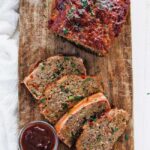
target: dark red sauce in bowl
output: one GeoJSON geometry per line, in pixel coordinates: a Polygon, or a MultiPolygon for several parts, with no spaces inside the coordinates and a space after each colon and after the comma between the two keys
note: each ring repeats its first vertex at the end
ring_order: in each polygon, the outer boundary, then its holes
{"type": "Polygon", "coordinates": [[[41,121],[35,121],[28,124],[28,125],[23,128],[20,134],[19,140],[19,144],[20,150],[57,150],[58,144],[58,138],[53,127],[49,124],[47,122],[41,121]]]}

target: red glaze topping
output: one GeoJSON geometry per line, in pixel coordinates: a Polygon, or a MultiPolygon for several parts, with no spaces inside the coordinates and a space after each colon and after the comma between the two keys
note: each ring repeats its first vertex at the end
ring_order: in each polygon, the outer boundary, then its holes
{"type": "Polygon", "coordinates": [[[86,45],[91,48],[98,51],[103,53],[107,52],[114,37],[118,36],[119,33],[123,23],[124,23],[126,18],[130,2],[128,1],[130,0],[56,0],[56,4],[52,12],[52,14],[49,22],[49,26],[52,31],[77,43],[82,43],[82,45],[86,45]]]}

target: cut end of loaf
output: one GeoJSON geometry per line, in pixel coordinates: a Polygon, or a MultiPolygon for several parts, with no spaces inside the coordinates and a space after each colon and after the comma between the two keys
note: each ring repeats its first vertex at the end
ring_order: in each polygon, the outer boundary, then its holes
{"type": "Polygon", "coordinates": [[[74,143],[79,135],[85,122],[86,122],[89,120],[95,119],[96,117],[109,110],[110,110],[110,106],[108,101],[106,97],[101,93],[97,93],[84,99],[71,108],[57,123],[55,126],[55,127],[57,134],[61,140],[63,142],[69,147],[71,147],[74,143]],[[74,135],[73,137],[70,135],[74,135]]]}
{"type": "Polygon", "coordinates": [[[86,150],[95,150],[98,146],[99,148],[99,150],[110,150],[112,149],[114,144],[118,139],[124,132],[127,126],[129,119],[129,115],[126,111],[117,109],[113,109],[103,115],[102,117],[98,119],[94,122],[88,122],[83,128],[83,132],[77,141],[76,146],[77,150],[84,150],[86,147],[86,150]]]}
{"type": "Polygon", "coordinates": [[[44,92],[46,87],[62,77],[63,76],[68,74],[69,75],[73,74],[80,75],[86,75],[86,69],[81,58],[78,58],[74,56],[61,56],[57,55],[57,56],[50,57],[44,61],[40,62],[34,69],[24,80],[24,84],[25,84],[27,88],[34,97],[35,99],[39,100],[44,97],[44,92]]]}

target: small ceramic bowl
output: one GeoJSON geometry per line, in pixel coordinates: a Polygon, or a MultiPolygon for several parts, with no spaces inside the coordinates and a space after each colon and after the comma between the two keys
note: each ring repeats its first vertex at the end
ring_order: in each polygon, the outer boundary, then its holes
{"type": "Polygon", "coordinates": [[[27,150],[29,149],[24,149],[23,147],[23,143],[24,137],[27,131],[28,130],[32,130],[32,126],[34,128],[36,125],[39,126],[47,127],[45,129],[50,131],[51,133],[51,138],[54,138],[52,139],[53,143],[53,148],[49,150],[56,150],[58,149],[58,145],[59,141],[56,133],[54,128],[53,127],[53,126],[48,123],[44,121],[34,121],[32,122],[31,122],[24,127],[21,131],[19,135],[19,150],[27,150]]]}

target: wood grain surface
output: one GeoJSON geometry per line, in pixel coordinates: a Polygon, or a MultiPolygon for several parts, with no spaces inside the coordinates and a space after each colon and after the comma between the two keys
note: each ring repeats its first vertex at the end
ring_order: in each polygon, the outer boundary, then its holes
{"type": "MultiPolygon", "coordinates": [[[[62,38],[54,36],[48,29],[48,21],[50,14],[50,10],[51,0],[20,0],[20,37],[19,60],[19,118],[20,128],[31,121],[36,120],[43,120],[43,118],[40,114],[36,103],[34,99],[30,94],[26,88],[22,83],[24,77],[30,73],[33,68],[35,63],[54,55],[60,54],[80,56],[84,61],[89,75],[96,75],[104,88],[106,95],[110,101],[113,107],[123,108],[129,112],[131,117],[128,127],[125,133],[118,141],[115,145],[113,149],[116,150],[134,150],[133,125],[133,116],[132,118],[133,110],[132,83],[132,60],[131,37],[131,29],[130,14],[128,15],[128,19],[124,26],[120,35],[113,43],[112,47],[109,54],[105,57],[99,57],[90,53],[89,53],[82,48],[80,48],[62,38]]],[[[69,149],[61,143],[60,142],[59,150],[66,150],[69,149]]]]}

